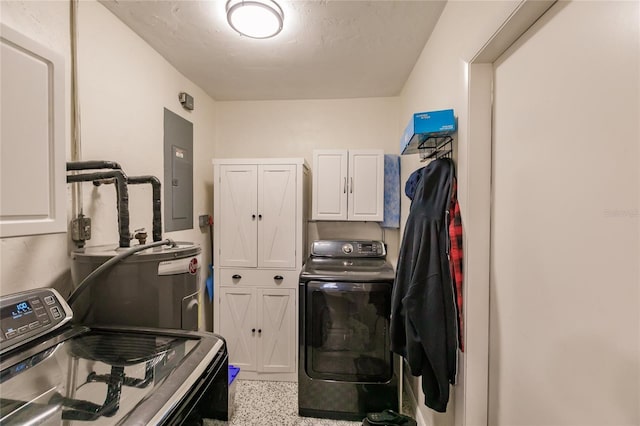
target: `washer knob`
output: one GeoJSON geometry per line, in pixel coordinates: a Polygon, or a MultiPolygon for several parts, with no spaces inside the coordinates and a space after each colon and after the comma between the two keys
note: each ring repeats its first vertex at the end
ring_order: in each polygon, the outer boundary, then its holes
{"type": "Polygon", "coordinates": [[[353,252],[353,248],[352,244],[348,243],[342,246],[342,249],[343,253],[348,254],[352,253],[353,252]]]}

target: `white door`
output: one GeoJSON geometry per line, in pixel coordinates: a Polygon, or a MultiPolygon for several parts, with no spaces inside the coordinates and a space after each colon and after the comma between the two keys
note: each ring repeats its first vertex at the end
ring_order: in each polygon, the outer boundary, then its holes
{"type": "Polygon", "coordinates": [[[347,150],[317,150],[313,152],[313,167],[312,174],[313,178],[312,203],[312,216],[313,220],[347,220],[347,150]]]}
{"type": "Polygon", "coordinates": [[[260,349],[259,371],[271,373],[295,372],[296,355],[295,328],[296,323],[295,289],[260,289],[259,294],[259,313],[261,331],[258,336],[260,349]]]}
{"type": "Polygon", "coordinates": [[[291,268],[295,267],[296,229],[296,165],[260,165],[258,171],[258,267],[291,268]]]}
{"type": "Polygon", "coordinates": [[[638,125],[640,114],[640,2],[558,2],[495,63],[494,98],[493,184],[490,316],[489,425],[640,425],[640,304],[639,300],[640,218],[640,129],[638,125]]]}
{"type": "Polygon", "coordinates": [[[382,150],[349,150],[348,172],[349,176],[348,180],[348,219],[360,221],[382,221],[384,212],[384,155],[382,150]]]}
{"type": "Polygon", "coordinates": [[[245,371],[256,371],[257,365],[257,339],[256,290],[248,288],[220,287],[220,299],[219,303],[220,315],[220,335],[225,338],[229,355],[229,362],[245,371]]]}
{"type": "Polygon", "coordinates": [[[219,230],[220,234],[220,266],[247,267],[257,267],[257,226],[258,222],[257,211],[257,165],[221,165],[219,186],[220,196],[220,218],[213,218],[220,222],[219,230]]]}

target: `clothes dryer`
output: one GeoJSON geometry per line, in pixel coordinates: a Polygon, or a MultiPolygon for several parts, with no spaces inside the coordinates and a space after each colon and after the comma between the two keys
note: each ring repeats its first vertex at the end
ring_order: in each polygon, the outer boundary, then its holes
{"type": "Polygon", "coordinates": [[[369,412],[377,412],[386,409],[398,410],[398,376],[390,346],[389,329],[391,294],[394,278],[393,268],[386,260],[386,249],[381,241],[365,241],[323,240],[312,243],[311,253],[300,275],[299,296],[299,358],[298,403],[300,416],[353,420],[360,420],[369,412]]]}

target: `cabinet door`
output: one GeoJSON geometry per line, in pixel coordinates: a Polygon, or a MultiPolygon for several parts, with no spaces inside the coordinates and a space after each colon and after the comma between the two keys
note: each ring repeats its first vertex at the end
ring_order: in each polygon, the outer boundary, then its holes
{"type": "Polygon", "coordinates": [[[258,335],[260,351],[258,365],[259,371],[266,372],[295,372],[296,350],[295,315],[296,311],[295,300],[295,289],[259,289],[258,314],[260,318],[261,333],[258,335]]]}
{"type": "Polygon", "coordinates": [[[356,221],[382,221],[384,210],[384,155],[382,150],[349,150],[349,163],[348,168],[349,172],[348,193],[348,219],[356,221]]]}
{"type": "Polygon", "coordinates": [[[213,219],[220,222],[219,230],[220,234],[219,242],[220,257],[219,266],[252,267],[257,267],[257,165],[221,165],[219,186],[220,196],[220,217],[213,219]]]}
{"type": "Polygon", "coordinates": [[[296,165],[263,165],[258,168],[258,267],[291,268],[295,266],[296,231],[296,165]]]}
{"type": "Polygon", "coordinates": [[[312,203],[312,220],[347,220],[347,150],[316,150],[313,154],[313,180],[312,203]]]}
{"type": "Polygon", "coordinates": [[[220,311],[220,335],[224,337],[226,341],[229,355],[229,362],[245,371],[256,371],[257,365],[256,346],[257,342],[256,305],[255,289],[226,287],[220,287],[219,307],[220,311]]]}
{"type": "Polygon", "coordinates": [[[53,233],[65,233],[67,229],[67,195],[65,153],[66,140],[65,131],[68,122],[66,116],[66,82],[65,57],[38,42],[29,35],[17,32],[1,23],[0,52],[0,71],[1,81],[0,114],[1,142],[0,165],[0,238],[53,233]]]}

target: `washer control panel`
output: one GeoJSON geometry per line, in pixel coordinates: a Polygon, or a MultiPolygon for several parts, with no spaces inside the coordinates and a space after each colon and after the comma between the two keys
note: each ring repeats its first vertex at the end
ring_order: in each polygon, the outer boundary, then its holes
{"type": "Polygon", "coordinates": [[[70,320],[73,314],[69,306],[55,289],[43,288],[0,297],[0,354],[23,343],[27,342],[58,328],[70,320]]]}
{"type": "Polygon", "coordinates": [[[374,240],[355,240],[351,241],[337,240],[320,240],[312,242],[311,255],[318,257],[355,257],[359,258],[366,257],[373,257],[384,258],[386,255],[386,250],[383,242],[374,240]]]}

